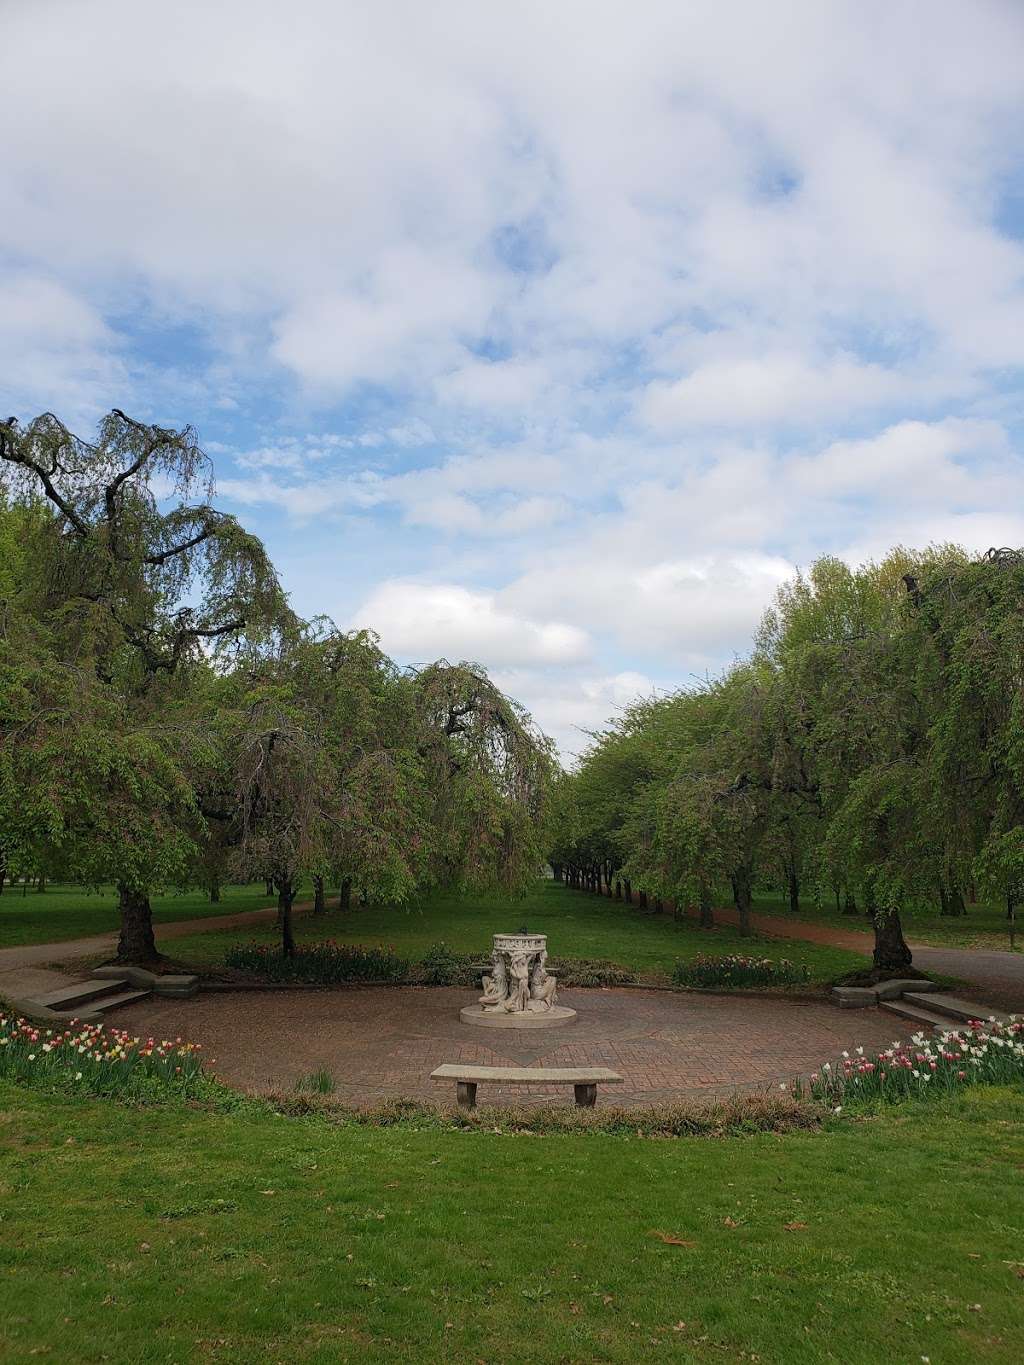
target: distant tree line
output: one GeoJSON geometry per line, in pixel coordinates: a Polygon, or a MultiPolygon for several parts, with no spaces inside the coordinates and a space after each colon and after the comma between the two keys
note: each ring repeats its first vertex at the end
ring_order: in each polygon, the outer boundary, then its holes
{"type": "Polygon", "coordinates": [[[324,908],[327,887],[339,888],[339,902],[401,902],[433,886],[519,888],[536,873],[550,844],[549,797],[557,766],[551,745],[516,702],[501,694],[478,665],[440,661],[420,669],[400,669],[383,653],[371,631],[342,632],[327,617],[304,622],[291,609],[261,542],[213,505],[210,465],[190,427],[178,432],[142,423],[115,409],[102,423],[95,443],[78,439],[52,414],[0,424],[0,877],[44,877],[118,887],[121,961],[143,963],[157,959],[149,898],[156,888],[204,886],[215,899],[227,879],[262,880],[277,894],[283,952],[294,952],[291,907],[302,881],[312,878],[316,908],[324,908]]]}
{"type": "Polygon", "coordinates": [[[556,782],[557,838],[551,861],[568,883],[631,899],[636,894],[698,908],[703,924],[712,925],[715,899],[728,886],[743,932],[749,932],[752,897],[756,887],[783,888],[795,911],[801,894],[871,919],[876,972],[900,972],[912,962],[902,931],[901,910],[928,903],[955,917],[976,894],[1001,899],[1012,915],[1024,894],[1024,552],[1001,549],[974,560],[954,546],[913,553],[902,549],[855,570],[835,558],[823,558],[782,588],[763,620],[751,656],[712,681],[630,706],[607,730],[594,734],[578,768],[556,782]]]}

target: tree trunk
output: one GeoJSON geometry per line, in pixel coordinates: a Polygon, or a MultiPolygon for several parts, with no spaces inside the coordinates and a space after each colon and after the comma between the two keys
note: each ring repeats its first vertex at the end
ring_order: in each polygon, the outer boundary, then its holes
{"type": "Polygon", "coordinates": [[[752,881],[749,867],[742,866],[734,871],[731,878],[735,906],[738,912],[739,924],[739,931],[742,936],[747,936],[751,933],[750,916],[752,905],[752,881]]]}
{"type": "Polygon", "coordinates": [[[788,871],[788,894],[790,911],[796,916],[799,912],[799,881],[795,867],[791,864],[788,871]]]}
{"type": "Polygon", "coordinates": [[[159,957],[155,944],[152,920],[152,914],[148,893],[118,883],[119,908],[121,925],[116,960],[129,964],[144,965],[157,961],[159,957]]]}
{"type": "Polygon", "coordinates": [[[618,901],[622,901],[622,883],[620,879],[615,880],[614,895],[614,899],[618,901]]]}
{"type": "Polygon", "coordinates": [[[293,933],[292,908],[295,893],[290,878],[283,878],[278,881],[278,897],[280,928],[282,939],[282,952],[285,957],[293,957],[295,953],[295,943],[293,933]]]}
{"type": "Polygon", "coordinates": [[[638,907],[642,910],[646,910],[648,906],[648,900],[646,891],[640,890],[638,893],[638,907]]]}
{"type": "Polygon", "coordinates": [[[632,903],[632,889],[630,880],[628,878],[623,880],[623,891],[624,901],[627,903],[632,903]]]}
{"type": "Polygon", "coordinates": [[[963,895],[956,883],[947,884],[940,882],[939,886],[940,902],[941,908],[940,912],[942,916],[957,917],[967,915],[966,906],[963,895]]]}
{"type": "Polygon", "coordinates": [[[351,909],[351,879],[346,878],[342,881],[339,892],[338,906],[338,910],[345,913],[351,909]]]}
{"type": "Polygon", "coordinates": [[[43,894],[46,890],[46,879],[44,874],[39,874],[36,890],[37,894],[43,894]]]}
{"type": "Polygon", "coordinates": [[[904,973],[912,965],[912,954],[903,937],[901,921],[898,911],[892,910],[875,909],[872,916],[875,938],[873,961],[876,970],[894,975],[904,973]]]}
{"type": "Polygon", "coordinates": [[[313,876],[314,896],[314,901],[313,914],[321,914],[325,912],[324,882],[322,876],[313,876]]]}
{"type": "Polygon", "coordinates": [[[268,897],[273,895],[275,891],[273,880],[268,879],[265,881],[266,893],[268,897]]]}
{"type": "Polygon", "coordinates": [[[654,914],[664,914],[664,904],[662,898],[656,898],[654,902],[654,914]]]}
{"type": "Polygon", "coordinates": [[[0,895],[4,894],[3,893],[7,873],[7,868],[5,856],[2,849],[0,849],[0,895]]]}
{"type": "Polygon", "coordinates": [[[563,882],[563,865],[559,863],[551,863],[553,878],[556,882],[563,882]]]}
{"type": "Polygon", "coordinates": [[[715,924],[714,917],[711,884],[702,880],[699,887],[699,924],[702,929],[713,929],[715,924]]]}
{"type": "Polygon", "coordinates": [[[847,890],[844,901],[842,912],[845,915],[858,915],[858,910],[855,898],[852,892],[847,890]]]}
{"type": "Polygon", "coordinates": [[[211,903],[220,903],[221,899],[220,885],[218,879],[213,879],[210,884],[209,889],[209,899],[211,903]]]}

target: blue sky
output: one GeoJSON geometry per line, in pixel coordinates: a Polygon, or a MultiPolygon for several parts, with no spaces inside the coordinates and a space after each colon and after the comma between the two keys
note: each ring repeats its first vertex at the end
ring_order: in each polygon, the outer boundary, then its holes
{"type": "Polygon", "coordinates": [[[1020,378],[1024,332],[1024,7],[1017,3],[665,3],[367,4],[238,0],[156,6],[122,0],[8,0],[0,20],[7,90],[0,168],[0,404],[22,418],[50,408],[85,434],[111,405],[169,425],[194,424],[215,462],[220,502],[265,539],[299,610],[375,628],[397,659],[475,658],[526,704],[567,751],[629,697],[687,681],[743,652],[777,584],[823,551],[857,562],[899,543],[1023,544],[1020,378]]]}

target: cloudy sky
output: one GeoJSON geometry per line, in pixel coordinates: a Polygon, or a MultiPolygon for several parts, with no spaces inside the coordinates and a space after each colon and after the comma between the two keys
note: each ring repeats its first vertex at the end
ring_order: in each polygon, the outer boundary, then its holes
{"type": "Polygon", "coordinates": [[[1024,545],[1021,421],[1024,344],[1024,5],[1018,0],[774,0],[566,1],[340,0],[1,0],[5,95],[0,121],[0,406],[24,418],[51,408],[85,434],[111,405],[171,426],[193,422],[216,464],[219,502],[265,538],[298,610],[375,628],[399,660],[478,659],[572,752],[580,735],[638,692],[677,685],[742,653],[777,583],[824,551],[859,560],[896,544],[1024,545]]]}

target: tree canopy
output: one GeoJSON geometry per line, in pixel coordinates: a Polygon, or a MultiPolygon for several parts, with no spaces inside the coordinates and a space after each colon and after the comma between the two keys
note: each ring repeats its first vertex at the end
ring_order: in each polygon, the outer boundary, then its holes
{"type": "Polygon", "coordinates": [[[136,963],[156,958],[148,896],[155,887],[195,882],[214,887],[224,875],[266,879],[277,887],[285,952],[292,952],[290,907],[303,878],[332,879],[369,900],[402,901],[432,885],[520,887],[538,870],[548,845],[549,790],[556,768],[550,743],[477,664],[439,662],[419,671],[399,669],[369,631],[342,632],[324,617],[305,623],[292,612],[261,542],[213,505],[211,468],[191,428],[175,431],[135,421],[116,409],[103,421],[93,444],[75,437],[52,414],[0,426],[0,871],[37,872],[118,886],[122,923],[119,957],[136,963]]]}
{"type": "Polygon", "coordinates": [[[703,922],[711,923],[711,894],[729,885],[743,930],[747,929],[755,884],[784,887],[795,907],[800,891],[870,915],[876,936],[876,971],[903,971],[912,959],[901,930],[900,911],[910,904],[936,901],[946,914],[963,914],[970,893],[980,887],[1014,905],[1024,896],[1024,727],[1024,552],[994,549],[976,561],[953,545],[917,553],[898,548],[882,561],[855,569],[827,556],[782,588],[763,620],[750,658],[703,685],[629,707],[606,731],[594,735],[578,769],[561,783],[556,861],[608,891],[631,881],[654,895],[701,905],[703,922]]]}

